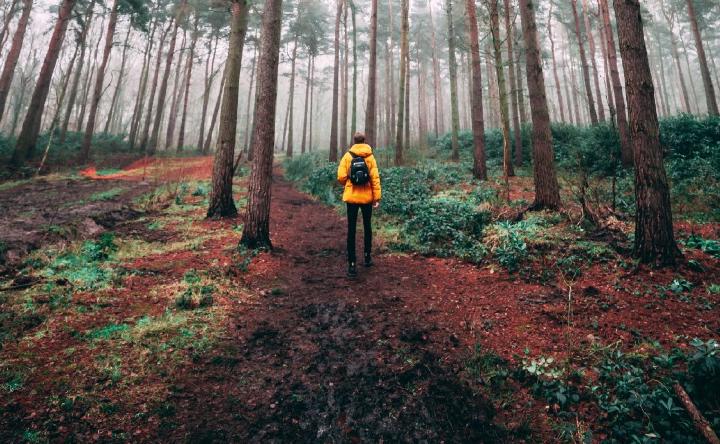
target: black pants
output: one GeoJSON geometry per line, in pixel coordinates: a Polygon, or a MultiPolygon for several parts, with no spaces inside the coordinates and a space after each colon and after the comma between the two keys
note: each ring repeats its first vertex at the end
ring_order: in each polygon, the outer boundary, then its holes
{"type": "Polygon", "coordinates": [[[348,261],[353,263],[356,262],[356,230],[358,211],[362,209],[362,213],[364,232],[364,252],[367,256],[371,253],[372,239],[371,216],[372,218],[372,204],[355,204],[347,203],[348,224],[347,247],[348,261]]]}

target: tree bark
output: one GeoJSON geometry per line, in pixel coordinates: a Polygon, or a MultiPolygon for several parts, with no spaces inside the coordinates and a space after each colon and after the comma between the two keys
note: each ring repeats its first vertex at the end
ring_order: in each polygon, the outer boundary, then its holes
{"type": "Polygon", "coordinates": [[[191,42],[190,51],[187,61],[185,80],[185,90],[183,102],[183,107],[181,120],[177,144],[177,151],[181,152],[183,149],[185,141],[185,136],[190,88],[194,62],[195,50],[199,33],[198,28],[199,17],[196,11],[196,13],[193,28],[193,34],[191,42]]]}
{"type": "Polygon", "coordinates": [[[237,215],[237,211],[233,198],[233,186],[232,181],[235,168],[234,163],[235,159],[234,154],[236,139],[239,86],[243,49],[247,26],[248,4],[247,0],[239,0],[231,3],[231,30],[229,38],[228,56],[225,68],[226,80],[222,97],[222,107],[218,140],[213,167],[212,182],[212,191],[210,195],[207,217],[231,217],[237,215]]]}
{"type": "Polygon", "coordinates": [[[447,31],[448,45],[449,50],[448,55],[450,79],[451,119],[452,128],[451,137],[451,144],[452,150],[451,159],[456,162],[459,161],[459,114],[458,105],[457,82],[457,67],[455,53],[455,39],[453,26],[452,5],[452,0],[446,0],[447,31]]]}
{"type": "Polygon", "coordinates": [[[293,156],[294,122],[294,106],[295,84],[295,79],[297,55],[297,41],[298,37],[296,35],[292,56],[289,101],[288,137],[286,152],[286,154],[289,158],[293,156]]]}
{"type": "Polygon", "coordinates": [[[377,68],[377,0],[371,0],[370,33],[369,52],[368,89],[366,112],[365,117],[365,128],[366,142],[374,146],[376,143],[376,92],[377,68]]]}
{"type": "Polygon", "coordinates": [[[522,72],[521,53],[522,53],[521,49],[522,36],[517,31],[516,24],[513,22],[513,32],[516,37],[515,53],[514,57],[516,58],[516,78],[518,87],[517,92],[517,96],[521,127],[524,126],[528,119],[526,113],[524,90],[525,90],[522,72]]]}
{"type": "Polygon", "coordinates": [[[2,29],[0,31],[0,48],[4,47],[6,39],[9,33],[10,23],[14,17],[17,9],[18,0],[12,0],[12,1],[4,12],[5,12],[3,19],[2,29]]]}
{"type": "Polygon", "coordinates": [[[482,70],[480,58],[479,41],[479,35],[475,0],[466,0],[466,12],[469,23],[470,49],[472,68],[472,112],[473,150],[473,175],[476,179],[483,180],[487,180],[487,172],[485,148],[484,119],[482,84],[482,70]]]}
{"type": "Polygon", "coordinates": [[[611,25],[608,4],[608,0],[599,0],[605,29],[606,45],[608,56],[608,60],[613,88],[615,103],[617,125],[620,137],[622,164],[627,167],[632,166],[633,158],[632,147],[626,114],[626,109],[624,95],[619,73],[615,43],[613,35],[613,30],[611,25]]]}
{"type": "Polygon", "coordinates": [[[403,162],[403,152],[405,116],[405,107],[406,77],[408,76],[406,60],[408,56],[409,9],[409,0],[401,0],[401,50],[399,64],[400,64],[399,83],[399,97],[396,132],[395,155],[395,165],[400,166],[403,162]]]}
{"type": "Polygon", "coordinates": [[[339,140],[339,147],[342,151],[346,148],[348,140],[348,88],[349,60],[348,51],[349,47],[347,27],[347,13],[349,0],[343,0],[343,47],[342,51],[343,57],[341,65],[341,90],[339,140]]]}
{"type": "Polygon", "coordinates": [[[595,90],[595,96],[597,99],[597,107],[598,117],[601,122],[605,122],[605,113],[603,104],[596,58],[596,48],[593,34],[590,22],[588,9],[587,0],[583,0],[583,7],[584,25],[590,51],[590,58],[592,67],[595,90]]]}
{"type": "Polygon", "coordinates": [[[565,111],[559,77],[558,75],[557,68],[555,48],[555,43],[552,32],[552,13],[555,1],[551,0],[548,16],[548,36],[551,47],[551,54],[554,80],[556,89],[557,97],[561,120],[562,122],[566,122],[565,111]]]}
{"type": "Polygon", "coordinates": [[[508,56],[508,70],[510,86],[510,97],[512,118],[514,138],[514,161],[516,166],[522,166],[523,160],[522,142],[519,118],[518,104],[517,99],[517,79],[515,78],[513,41],[511,19],[511,7],[510,0],[504,0],[506,36],[508,56]]]}
{"type": "Polygon", "coordinates": [[[33,4],[32,0],[23,0],[23,10],[18,22],[12,41],[11,46],[6,58],[2,73],[0,76],[0,122],[2,118],[17,64],[23,45],[29,19],[33,4]]]}
{"type": "MultiPolygon", "coordinates": [[[[306,139],[307,133],[308,115],[310,87],[311,80],[310,82],[312,60],[312,56],[308,54],[308,62],[306,75],[305,96],[304,104],[303,121],[303,125],[301,143],[301,154],[304,154],[306,151],[306,139]]],[[[252,76],[251,81],[252,83],[252,76]]]]}
{"type": "Polygon", "coordinates": [[[250,82],[248,90],[245,115],[246,117],[246,122],[244,136],[243,152],[249,153],[249,144],[250,124],[253,119],[253,115],[251,113],[251,106],[253,95],[253,88],[255,81],[257,61],[258,42],[256,35],[255,42],[252,63],[251,67],[250,82]]]}
{"type": "Polygon", "coordinates": [[[182,99],[182,95],[184,82],[182,70],[183,66],[184,51],[186,43],[187,32],[183,29],[183,37],[175,72],[173,89],[169,115],[166,131],[165,146],[166,150],[171,148],[173,143],[177,119],[179,104],[182,99]]]}
{"type": "MultiPolygon", "coordinates": [[[[150,125],[152,120],[153,110],[158,80],[161,67],[162,55],[162,51],[166,37],[173,25],[173,21],[172,20],[167,29],[163,33],[159,42],[158,51],[151,90],[149,97],[147,112],[145,118],[140,146],[140,148],[143,152],[147,152],[148,139],[150,131],[150,125]]],[[[162,104],[158,102],[158,107],[162,106],[162,104]]]]}
{"type": "Polygon", "coordinates": [[[489,9],[495,67],[499,97],[501,126],[503,135],[503,174],[505,178],[512,177],[515,175],[512,161],[512,143],[510,137],[510,126],[508,104],[508,96],[502,57],[502,52],[499,27],[499,21],[498,0],[489,0],[488,4],[489,9]]]}
{"type": "Polygon", "coordinates": [[[149,36],[144,55],[144,60],[139,89],[135,100],[135,104],[131,121],[129,140],[131,148],[134,149],[136,145],[137,137],[142,117],[150,71],[150,67],[152,56],[152,49],[154,42],[154,36],[157,29],[158,21],[159,20],[155,19],[149,36]]]}
{"type": "Polygon", "coordinates": [[[535,12],[535,2],[531,0],[520,0],[520,9],[525,45],[527,78],[533,127],[533,170],[535,186],[535,200],[532,208],[539,209],[545,208],[554,209],[560,208],[561,203],[558,183],[555,170],[550,123],[542,64],[538,42],[535,12]]]}
{"type": "Polygon", "coordinates": [[[694,4],[694,0],[687,0],[689,19],[695,42],[705,93],[708,113],[715,116],[719,115],[715,92],[710,73],[704,47],[698,25],[694,4]]]}
{"type": "Polygon", "coordinates": [[[110,125],[114,117],[118,99],[122,88],[122,84],[127,58],[127,50],[129,46],[129,39],[132,29],[132,25],[128,25],[128,30],[123,45],[123,49],[121,59],[121,64],[116,85],[111,102],[110,107],[104,128],[104,132],[107,133],[110,131],[110,125]]]}
{"type": "Polygon", "coordinates": [[[433,73],[434,91],[433,95],[434,99],[434,132],[437,137],[444,130],[444,119],[442,98],[439,98],[440,90],[440,70],[437,52],[436,34],[433,20],[431,0],[428,0],[428,8],[430,21],[432,49],[433,69],[433,73]]]}
{"type": "Polygon", "coordinates": [[[309,124],[308,147],[308,151],[312,152],[313,148],[313,138],[314,104],[314,90],[315,68],[315,55],[312,59],[312,64],[310,82],[310,97],[309,124]]]}
{"type": "Polygon", "coordinates": [[[11,159],[11,165],[17,167],[33,156],[41,124],[43,110],[45,105],[51,82],[54,69],[58,59],[72,11],[76,0],[63,0],[59,10],[58,18],[48,45],[48,49],[36,83],[30,103],[27,110],[26,116],[11,159]]]}
{"type": "Polygon", "coordinates": [[[92,137],[94,133],[97,114],[100,101],[103,90],[103,86],[106,70],[113,44],[114,35],[117,22],[118,8],[118,0],[114,0],[111,10],[107,28],[102,60],[95,77],[95,84],[86,128],[83,140],[80,159],[81,163],[86,163],[90,158],[90,152],[92,137]]]}
{"type": "Polygon", "coordinates": [[[674,264],[680,253],[674,239],[669,187],[663,163],[653,85],[644,38],[639,0],[613,0],[618,30],[619,44],[625,76],[631,137],[633,148],[635,167],[636,220],[634,252],[642,262],[659,262],[663,264],[674,264]]]}
{"type": "Polygon", "coordinates": [[[222,74],[219,90],[218,97],[215,103],[213,114],[211,120],[210,126],[207,132],[202,149],[202,154],[206,155],[210,152],[210,148],[213,138],[214,130],[217,119],[222,101],[222,97],[225,86],[226,80],[226,75],[227,71],[223,68],[223,76],[222,74]]]}
{"type": "Polygon", "coordinates": [[[350,144],[352,145],[353,136],[357,130],[357,79],[358,75],[357,64],[357,34],[356,9],[353,0],[349,0],[350,2],[352,26],[353,57],[352,92],[351,127],[350,132],[350,144]]]}
{"type": "Polygon", "coordinates": [[[598,119],[594,101],[590,78],[589,69],[582,37],[580,30],[580,24],[577,9],[577,0],[571,0],[574,22],[574,29],[579,49],[585,90],[588,101],[588,107],[591,124],[595,126],[598,122],[598,119]]]}
{"type": "Polygon", "coordinates": [[[340,45],[340,21],[341,17],[343,0],[336,0],[337,6],[336,17],[335,22],[334,51],[333,89],[332,108],[331,117],[332,118],[329,147],[329,162],[336,162],[338,158],[338,132],[339,82],[339,77],[340,63],[339,59],[340,45]]]}
{"type": "Polygon", "coordinates": [[[180,6],[180,10],[175,18],[174,27],[168,51],[167,59],[164,73],[158,94],[158,106],[156,112],[153,128],[146,152],[151,155],[155,153],[157,148],[160,129],[162,122],[162,118],[165,106],[165,101],[170,73],[174,56],[180,17],[183,7],[187,4],[187,0],[183,0],[180,6]]]}
{"type": "Polygon", "coordinates": [[[262,18],[262,31],[260,57],[258,68],[258,92],[256,100],[256,122],[253,133],[253,142],[255,155],[249,181],[246,219],[240,243],[249,248],[272,248],[269,229],[274,135],[280,36],[282,16],[282,0],[266,0],[262,18]]]}

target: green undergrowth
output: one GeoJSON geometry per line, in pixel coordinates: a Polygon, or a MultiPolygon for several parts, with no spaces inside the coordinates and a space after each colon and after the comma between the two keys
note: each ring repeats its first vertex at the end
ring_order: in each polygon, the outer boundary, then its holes
{"type": "Polygon", "coordinates": [[[489,396],[502,407],[516,401],[514,384],[526,387],[537,401],[545,404],[555,424],[558,442],[650,443],[701,443],[705,440],[697,431],[689,415],[675,394],[673,385],[679,382],[716,431],[720,430],[720,345],[714,340],[691,339],[685,348],[665,349],[655,342],[639,343],[632,351],[624,351],[618,343],[605,346],[595,343],[587,345],[570,360],[559,360],[546,356],[529,357],[529,349],[524,356],[516,356],[511,363],[478,345],[465,362],[465,371],[474,387],[489,396]]]}

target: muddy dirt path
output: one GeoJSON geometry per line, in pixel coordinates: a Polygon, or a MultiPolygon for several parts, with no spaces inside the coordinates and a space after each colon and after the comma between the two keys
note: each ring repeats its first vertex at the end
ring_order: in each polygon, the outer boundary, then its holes
{"type": "Polygon", "coordinates": [[[374,268],[361,267],[357,280],[345,278],[345,221],[331,209],[316,203],[276,176],[273,187],[271,230],[275,251],[258,256],[239,280],[247,287],[264,295],[254,307],[240,306],[232,315],[227,338],[214,355],[177,372],[178,383],[168,401],[176,406],[177,417],[168,436],[193,441],[280,442],[401,442],[405,441],[490,442],[513,440],[506,429],[495,425],[492,404],[469,388],[462,360],[468,356],[468,345],[449,327],[432,319],[438,298],[458,298],[479,282],[466,282],[453,275],[446,262],[403,256],[377,256],[374,268]]]}

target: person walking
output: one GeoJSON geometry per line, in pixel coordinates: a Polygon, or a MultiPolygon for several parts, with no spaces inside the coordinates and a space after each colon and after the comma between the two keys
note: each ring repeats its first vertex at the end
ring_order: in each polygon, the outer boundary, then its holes
{"type": "Polygon", "coordinates": [[[344,186],[343,199],[347,206],[348,225],[347,242],[348,277],[353,278],[357,276],[356,257],[356,230],[358,211],[362,212],[364,235],[364,264],[367,268],[373,265],[371,254],[372,242],[372,234],[371,221],[373,208],[378,208],[382,196],[379,170],[371,146],[365,143],[365,137],[364,133],[356,132],[353,137],[354,144],[342,158],[338,168],[337,178],[339,183],[344,186]]]}

